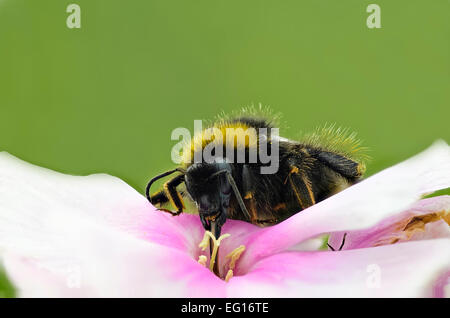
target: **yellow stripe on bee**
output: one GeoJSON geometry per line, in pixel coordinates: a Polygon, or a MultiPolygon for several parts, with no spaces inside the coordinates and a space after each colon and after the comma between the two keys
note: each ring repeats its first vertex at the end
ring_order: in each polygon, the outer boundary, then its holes
{"type": "Polygon", "coordinates": [[[237,122],[239,123],[227,124],[220,124],[203,130],[195,135],[188,144],[186,144],[182,151],[182,163],[187,164],[193,161],[195,152],[201,151],[209,144],[225,147],[229,149],[240,148],[246,148],[257,147],[258,143],[258,135],[256,129],[245,124],[237,122]]]}

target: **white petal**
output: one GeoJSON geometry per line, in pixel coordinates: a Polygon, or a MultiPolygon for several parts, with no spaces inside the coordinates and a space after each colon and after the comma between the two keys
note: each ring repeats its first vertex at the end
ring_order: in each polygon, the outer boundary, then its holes
{"type": "Polygon", "coordinates": [[[349,249],[364,248],[383,245],[412,240],[422,240],[440,238],[450,238],[450,227],[442,218],[445,212],[450,213],[450,196],[443,195],[435,197],[424,199],[417,202],[407,210],[385,219],[373,226],[366,229],[342,232],[335,232],[331,234],[328,243],[334,247],[339,247],[342,243],[344,234],[346,234],[345,244],[342,249],[349,249]],[[405,231],[406,226],[416,217],[425,215],[435,215],[436,218],[429,218],[423,228],[419,226],[425,222],[416,223],[416,226],[405,231]],[[440,214],[441,219],[437,218],[440,214]]]}

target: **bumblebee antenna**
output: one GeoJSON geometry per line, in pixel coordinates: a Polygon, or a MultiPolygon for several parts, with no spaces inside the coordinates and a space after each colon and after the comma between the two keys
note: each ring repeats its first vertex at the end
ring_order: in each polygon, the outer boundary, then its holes
{"type": "Polygon", "coordinates": [[[177,168],[169,171],[168,171],[156,176],[150,180],[146,187],[146,197],[149,202],[152,203],[150,193],[149,195],[150,189],[151,187],[154,182],[158,180],[176,172],[180,172],[184,174],[185,172],[183,169],[177,168]]]}
{"type": "Polygon", "coordinates": [[[210,178],[212,178],[218,175],[222,174],[226,174],[228,180],[231,186],[239,204],[241,209],[248,218],[250,220],[251,220],[251,216],[246,207],[243,200],[241,195],[238,189],[234,179],[229,170],[221,170],[211,175],[210,178]]]}

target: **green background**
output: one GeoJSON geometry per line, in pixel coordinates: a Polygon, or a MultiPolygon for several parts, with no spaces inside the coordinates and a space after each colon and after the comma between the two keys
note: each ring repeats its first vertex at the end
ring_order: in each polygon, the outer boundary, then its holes
{"type": "MultiPolygon", "coordinates": [[[[398,1],[312,0],[308,1],[214,0],[181,1],[43,0],[0,0],[0,148],[32,163],[70,174],[108,173],[120,177],[142,192],[148,178],[171,167],[170,151],[175,142],[170,139],[171,131],[178,126],[193,129],[193,119],[210,119],[222,110],[229,112],[247,105],[261,103],[284,115],[283,136],[293,138],[328,121],[357,131],[373,158],[368,167],[368,175],[421,151],[438,138],[450,140],[449,118],[450,114],[449,0],[398,1]],[[66,6],[73,2],[81,6],[81,29],[66,28],[66,6]],[[374,2],[381,6],[381,29],[368,29],[366,7],[374,2]]],[[[12,295],[9,288],[4,289],[3,295],[12,295]]]]}

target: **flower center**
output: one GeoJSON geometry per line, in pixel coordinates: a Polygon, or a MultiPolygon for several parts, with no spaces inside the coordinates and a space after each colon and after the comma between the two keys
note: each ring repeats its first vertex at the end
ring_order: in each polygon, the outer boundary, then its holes
{"type": "MultiPolygon", "coordinates": [[[[237,261],[245,250],[245,246],[241,245],[229,253],[224,259],[229,260],[228,266],[228,270],[225,277],[220,277],[219,271],[215,271],[215,264],[218,269],[218,261],[217,256],[221,241],[231,236],[227,233],[222,235],[216,239],[214,235],[210,231],[206,231],[203,238],[198,247],[203,251],[205,251],[211,242],[211,247],[212,249],[209,266],[208,266],[210,270],[220,278],[225,280],[227,283],[233,276],[233,271],[235,267],[237,261]]],[[[199,264],[206,267],[207,259],[206,255],[200,255],[198,261],[199,264]]]]}

